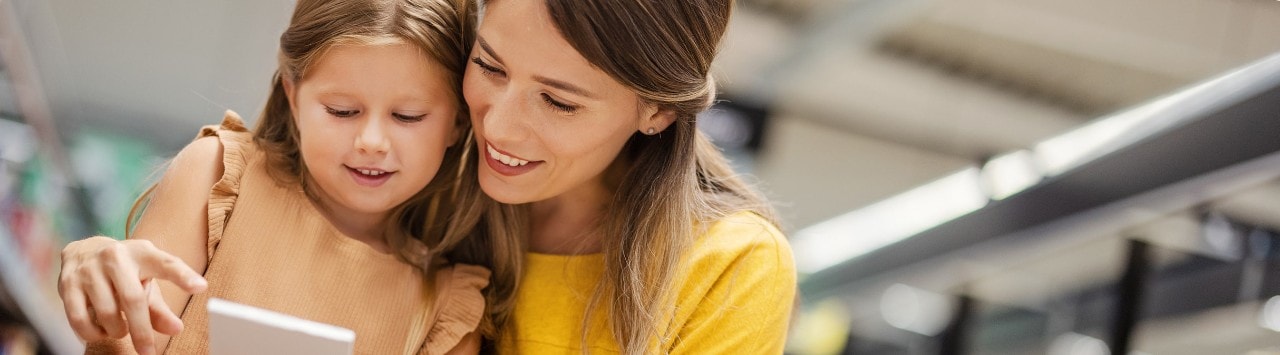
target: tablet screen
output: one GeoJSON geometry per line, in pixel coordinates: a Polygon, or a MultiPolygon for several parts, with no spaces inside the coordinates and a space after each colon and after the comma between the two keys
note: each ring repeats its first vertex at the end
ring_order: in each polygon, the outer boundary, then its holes
{"type": "Polygon", "coordinates": [[[353,353],[355,334],[352,330],[307,320],[271,311],[212,297],[207,304],[209,319],[209,337],[211,354],[218,355],[295,354],[336,355],[349,355],[353,353]]]}

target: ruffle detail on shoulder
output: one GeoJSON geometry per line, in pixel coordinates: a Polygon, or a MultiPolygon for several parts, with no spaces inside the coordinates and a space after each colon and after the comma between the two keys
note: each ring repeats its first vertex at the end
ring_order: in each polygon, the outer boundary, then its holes
{"type": "Polygon", "coordinates": [[[203,127],[196,139],[207,137],[217,137],[222,145],[222,152],[223,174],[211,189],[208,201],[208,255],[211,259],[221,239],[228,219],[238,197],[241,179],[248,164],[248,159],[253,148],[252,139],[252,133],[246,128],[242,119],[235,112],[227,110],[221,124],[216,126],[211,125],[203,127]]]}
{"type": "Polygon", "coordinates": [[[448,277],[436,281],[449,283],[437,288],[440,293],[437,298],[438,302],[436,309],[437,315],[428,334],[421,353],[431,355],[444,354],[456,347],[466,335],[476,330],[485,314],[485,299],[482,291],[489,283],[490,271],[484,267],[465,264],[455,264],[448,269],[439,271],[437,275],[448,277]]]}

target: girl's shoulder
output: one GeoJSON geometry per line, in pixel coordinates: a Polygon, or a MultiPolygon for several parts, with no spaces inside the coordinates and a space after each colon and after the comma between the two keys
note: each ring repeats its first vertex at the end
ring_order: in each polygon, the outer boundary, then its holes
{"type": "Polygon", "coordinates": [[[234,111],[226,110],[219,125],[209,125],[202,127],[191,145],[209,145],[217,142],[223,152],[222,157],[213,156],[210,158],[233,158],[226,155],[242,158],[258,150],[252,139],[253,134],[246,126],[242,118],[234,111]],[[210,137],[214,139],[205,139],[210,137]]]}
{"type": "Polygon", "coordinates": [[[173,181],[173,186],[191,190],[206,194],[211,185],[216,186],[226,180],[228,175],[237,175],[244,166],[245,157],[253,150],[251,134],[244,128],[243,121],[233,111],[227,111],[220,125],[203,127],[195,139],[176,154],[169,163],[161,179],[162,184],[168,181],[173,181]]]}
{"type": "Polygon", "coordinates": [[[217,182],[222,183],[229,176],[238,176],[247,164],[249,159],[257,150],[252,138],[252,134],[245,126],[243,121],[235,112],[227,110],[220,124],[202,127],[194,140],[181,150],[172,160],[165,174],[197,173],[217,177],[217,182]]]}
{"type": "Polygon", "coordinates": [[[259,153],[253,141],[252,132],[248,130],[239,115],[228,109],[219,125],[210,125],[202,128],[195,139],[174,159],[173,165],[199,165],[201,170],[213,165],[214,170],[205,174],[214,178],[212,185],[203,185],[198,192],[207,198],[208,237],[207,246],[209,258],[211,257],[220,241],[228,219],[240,195],[241,182],[254,157],[259,153]]]}

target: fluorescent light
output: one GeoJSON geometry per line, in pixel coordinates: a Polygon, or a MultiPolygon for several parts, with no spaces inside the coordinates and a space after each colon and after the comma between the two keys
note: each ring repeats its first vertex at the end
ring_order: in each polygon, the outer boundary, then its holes
{"type": "Polygon", "coordinates": [[[793,239],[793,246],[797,256],[797,268],[803,273],[813,273],[910,237],[945,222],[983,207],[988,201],[980,186],[978,170],[971,167],[865,207],[798,231],[793,239]]]}
{"type": "Polygon", "coordinates": [[[1019,150],[989,160],[983,167],[981,172],[983,185],[991,198],[995,200],[1003,199],[1034,185],[1042,180],[1043,175],[1037,167],[1032,153],[1027,150],[1019,150]]]}
{"type": "Polygon", "coordinates": [[[1180,95],[1172,95],[1163,99],[1116,114],[1096,120],[1083,126],[1045,140],[1035,145],[1033,150],[1036,160],[1048,175],[1060,174],[1098,157],[1132,143],[1138,138],[1148,136],[1154,131],[1169,124],[1158,125],[1154,124],[1170,116],[1157,114],[1168,108],[1180,95]]]}
{"type": "Polygon", "coordinates": [[[1059,336],[1051,343],[1047,352],[1050,355],[1110,355],[1110,349],[1104,341],[1093,337],[1072,332],[1068,332],[1059,336]]]}
{"type": "Polygon", "coordinates": [[[1280,332],[1280,296],[1274,296],[1269,299],[1262,308],[1259,318],[1259,325],[1264,328],[1279,332],[1280,332]]]}
{"type": "Polygon", "coordinates": [[[949,297],[902,284],[894,284],[887,289],[882,296],[880,305],[882,318],[893,327],[928,336],[935,336],[945,329],[950,319],[949,315],[953,312],[954,305],[949,297]]]}
{"type": "Polygon", "coordinates": [[[1274,55],[1233,71],[1136,107],[1097,119],[1083,126],[1038,143],[1033,150],[1036,160],[1048,176],[1059,174],[1157,133],[1202,116],[1205,112],[1218,109],[1228,104],[1231,99],[1240,97],[1239,92],[1258,91],[1268,88],[1280,79],[1280,55],[1274,55]]]}

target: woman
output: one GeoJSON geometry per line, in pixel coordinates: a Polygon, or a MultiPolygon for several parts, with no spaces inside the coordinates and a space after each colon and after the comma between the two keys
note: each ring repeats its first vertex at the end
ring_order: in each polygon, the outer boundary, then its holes
{"type": "Polygon", "coordinates": [[[766,201],[733,174],[721,153],[696,129],[695,116],[711,104],[716,86],[708,75],[731,12],[731,0],[648,1],[644,0],[495,0],[485,3],[463,83],[478,148],[477,177],[485,194],[516,209],[488,216],[487,226],[518,225],[528,248],[513,308],[499,317],[504,332],[497,349],[505,353],[621,352],[627,354],[670,353],[781,353],[795,292],[795,272],[790,248],[776,227],[766,201]]]}

